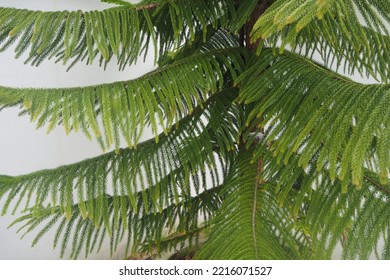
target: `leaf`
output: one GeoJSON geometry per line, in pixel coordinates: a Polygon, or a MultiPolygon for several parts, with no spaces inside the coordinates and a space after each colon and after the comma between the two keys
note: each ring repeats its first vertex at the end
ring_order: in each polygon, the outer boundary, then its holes
{"type": "MultiPolygon", "coordinates": [[[[77,195],[80,201],[90,201],[86,204],[80,202],[80,209],[82,216],[90,218],[93,222],[98,223],[102,215],[107,215],[107,209],[104,205],[104,196],[109,194],[106,183],[109,181],[116,194],[128,196],[130,204],[136,213],[139,209],[148,209],[152,212],[158,212],[171,203],[180,201],[180,195],[189,195],[191,186],[199,190],[206,187],[205,176],[200,181],[198,176],[205,173],[207,168],[209,173],[215,178],[219,178],[218,171],[215,167],[214,143],[215,135],[225,135],[227,145],[218,147],[220,154],[220,163],[226,164],[229,158],[226,148],[234,146],[237,130],[235,123],[240,116],[231,103],[233,96],[227,97],[228,92],[224,91],[210,100],[204,109],[198,107],[193,115],[182,119],[176,128],[167,135],[160,135],[158,144],[151,140],[141,143],[137,149],[122,149],[76,163],[59,167],[51,170],[44,170],[16,177],[0,176],[0,198],[9,193],[3,207],[3,215],[7,212],[9,206],[12,201],[25,198],[27,192],[29,197],[37,197],[33,207],[48,206],[50,193],[50,207],[54,210],[58,207],[69,219],[72,215],[71,208],[74,203],[73,198],[77,195]],[[218,127],[210,127],[207,123],[208,119],[225,117],[218,127]],[[236,131],[233,135],[225,134],[228,127],[236,131]],[[196,145],[198,152],[194,155],[193,150],[196,145]],[[103,199],[95,202],[96,196],[103,199]],[[140,192],[139,198],[134,194],[140,192]]],[[[222,182],[218,179],[213,181],[213,185],[217,186],[222,182]]],[[[24,203],[26,209],[30,208],[30,200],[24,203]]]]}
{"type": "Polygon", "coordinates": [[[29,104],[25,108],[25,112],[30,113],[32,120],[38,120],[38,128],[48,123],[48,131],[50,131],[60,122],[68,133],[72,128],[76,130],[80,127],[87,136],[94,135],[104,148],[109,148],[114,142],[117,150],[119,146],[119,137],[124,135],[130,147],[137,144],[144,128],[151,122],[154,135],[158,142],[159,127],[167,133],[171,130],[171,125],[185,116],[191,114],[194,106],[202,104],[214,94],[222,89],[224,84],[230,75],[235,76],[242,71],[243,61],[240,50],[236,48],[213,49],[195,54],[172,63],[133,80],[80,88],[48,89],[37,89],[0,87],[0,108],[11,107],[22,103],[29,104]],[[72,126],[69,117],[70,111],[72,116],[72,126]],[[229,67],[225,67],[224,63],[230,63],[229,67]],[[186,77],[185,81],[181,77],[186,77]]]}
{"type": "Polygon", "coordinates": [[[307,1],[295,0],[284,1],[280,0],[274,3],[257,21],[251,33],[251,41],[255,43],[258,39],[267,40],[268,46],[279,47],[280,53],[287,47],[314,60],[314,53],[319,53],[322,59],[329,68],[336,68],[352,74],[356,72],[370,76],[387,83],[389,75],[389,68],[385,61],[389,60],[389,46],[390,40],[387,26],[390,19],[385,13],[388,9],[387,5],[382,1],[360,1],[350,0],[344,1],[324,0],[320,1],[314,0],[307,1]]]}
{"type": "MultiPolygon", "coordinates": [[[[260,121],[263,127],[269,127],[265,132],[264,142],[272,146],[272,152],[279,162],[287,164],[294,153],[299,155],[299,166],[306,168],[313,157],[317,156],[317,170],[330,170],[332,178],[337,177],[348,185],[351,182],[360,188],[363,182],[363,167],[371,160],[380,160],[381,171],[388,170],[390,162],[384,162],[387,152],[380,151],[390,150],[390,146],[380,148],[376,136],[387,132],[389,122],[388,105],[390,101],[390,88],[386,85],[365,85],[354,82],[323,67],[297,55],[290,53],[274,57],[271,50],[265,50],[261,58],[253,57],[253,66],[238,79],[241,84],[241,91],[238,100],[242,102],[255,104],[246,123],[260,121]]],[[[255,154],[255,159],[260,156],[261,148],[255,154]]]]}
{"type": "Polygon", "coordinates": [[[201,259],[283,259],[301,258],[298,250],[289,252],[285,250],[284,244],[287,243],[294,246],[287,247],[293,249],[299,245],[298,241],[294,239],[292,232],[293,228],[293,224],[288,212],[284,209],[277,206],[272,195],[267,192],[265,186],[261,184],[257,184],[256,179],[259,175],[257,172],[257,164],[250,164],[251,156],[251,152],[242,152],[238,157],[232,170],[225,182],[221,194],[224,197],[222,205],[216,216],[210,223],[211,230],[205,243],[196,254],[196,258],[201,259]]]}
{"type": "MultiPolygon", "coordinates": [[[[185,1],[142,1],[137,4],[132,4],[126,1],[107,0],[105,1],[118,6],[101,11],[90,11],[84,12],[78,11],[56,12],[39,11],[11,8],[0,8],[0,51],[5,51],[15,42],[19,41],[16,50],[18,58],[27,48],[31,50],[26,61],[31,64],[37,66],[45,60],[55,58],[71,67],[77,62],[85,60],[89,64],[98,59],[101,65],[105,65],[114,58],[118,61],[119,68],[123,70],[126,65],[134,64],[140,56],[146,56],[149,49],[149,41],[153,39],[156,59],[171,50],[171,45],[180,45],[185,36],[190,42],[199,27],[206,36],[209,25],[227,27],[226,19],[230,13],[234,13],[233,0],[226,1],[212,0],[202,4],[203,9],[198,9],[196,5],[190,5],[185,1]],[[165,16],[171,6],[175,7],[178,18],[184,18],[177,23],[167,21],[165,16]],[[188,39],[187,32],[189,27],[192,35],[188,39]],[[209,16],[206,21],[204,15],[205,11],[209,16]]],[[[204,1],[198,0],[198,5],[204,1]]]]}

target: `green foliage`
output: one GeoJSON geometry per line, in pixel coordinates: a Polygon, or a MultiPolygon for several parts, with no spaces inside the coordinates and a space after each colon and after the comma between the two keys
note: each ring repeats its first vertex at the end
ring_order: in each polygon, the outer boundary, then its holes
{"type": "Polygon", "coordinates": [[[266,39],[270,46],[281,45],[280,52],[287,46],[298,52],[312,58],[314,53],[318,52],[325,64],[329,67],[334,66],[338,68],[344,65],[344,70],[351,74],[356,72],[361,73],[366,73],[378,79],[388,81],[390,70],[387,62],[390,58],[389,47],[390,42],[388,28],[390,22],[389,11],[389,6],[387,2],[378,0],[373,1],[347,0],[342,1],[328,0],[311,0],[307,1],[295,0],[277,0],[256,23],[252,31],[252,41],[259,38],[266,39]]]}
{"type": "MultiPolygon", "coordinates": [[[[36,245],[41,238],[57,223],[57,227],[53,248],[60,248],[62,258],[65,254],[68,247],[71,251],[70,258],[76,259],[82,254],[86,257],[94,251],[99,252],[105,239],[109,238],[111,254],[118,249],[120,242],[124,243],[125,249],[124,257],[134,253],[146,246],[150,250],[157,251],[174,249],[178,246],[188,246],[188,242],[180,245],[180,240],[161,238],[169,232],[190,233],[192,234],[184,240],[197,240],[198,236],[197,232],[200,219],[207,218],[216,211],[220,202],[217,187],[200,193],[197,197],[190,197],[175,204],[171,204],[160,212],[152,213],[140,207],[140,211],[134,212],[128,196],[109,196],[99,197],[93,201],[83,201],[84,204],[95,204],[101,200],[107,216],[100,216],[95,219],[99,224],[90,219],[83,218],[79,205],[73,206],[71,216],[65,218],[59,209],[43,208],[36,214],[36,209],[31,213],[18,218],[11,226],[22,223],[17,232],[24,231],[24,235],[35,229],[40,229],[31,246],[36,245]],[[42,228],[41,223],[47,223],[42,228]]],[[[137,194],[139,202],[143,201],[142,194],[137,194]]],[[[151,199],[148,203],[152,203],[151,199]]]]}
{"type": "Polygon", "coordinates": [[[46,59],[55,59],[64,63],[71,61],[70,67],[80,61],[86,60],[87,64],[91,64],[96,59],[105,64],[115,57],[121,69],[136,62],[140,55],[146,55],[149,49],[149,42],[153,43],[156,57],[165,53],[175,46],[179,46],[182,41],[192,41],[196,31],[201,30],[206,34],[208,25],[216,27],[226,26],[228,15],[235,12],[232,6],[233,1],[203,1],[164,1],[155,1],[145,0],[136,5],[116,7],[101,11],[70,11],[48,12],[9,8],[0,8],[0,52],[5,50],[16,42],[15,51],[17,58],[27,51],[29,51],[27,62],[37,66],[46,59]]]}
{"type": "Polygon", "coordinates": [[[104,2],[112,4],[121,5],[131,6],[132,4],[130,2],[121,0],[101,0],[101,2],[104,2]]]}
{"type": "MultiPolygon", "coordinates": [[[[277,158],[273,156],[271,151],[263,146],[262,151],[263,160],[268,162],[268,167],[263,173],[264,181],[272,185],[276,203],[285,210],[289,211],[290,218],[294,220],[294,232],[299,235],[295,247],[299,248],[300,255],[294,257],[305,259],[328,259],[332,258],[337,247],[341,245],[343,250],[343,257],[347,259],[367,259],[383,247],[380,240],[387,235],[389,225],[386,221],[390,186],[381,184],[379,177],[376,173],[366,168],[364,170],[364,179],[362,187],[359,191],[350,184],[345,188],[345,183],[337,179],[332,179],[328,171],[324,170],[317,171],[316,167],[318,155],[312,157],[305,169],[299,166],[300,157],[296,154],[292,155],[288,165],[279,165],[277,158]]],[[[386,259],[385,254],[378,253],[376,257],[386,259]]]]}
{"type": "Polygon", "coordinates": [[[221,208],[219,209],[215,218],[211,221],[212,227],[208,242],[204,245],[198,253],[197,257],[203,259],[288,259],[299,258],[300,254],[296,237],[299,234],[293,234],[294,223],[287,209],[278,207],[273,195],[268,192],[267,186],[258,183],[262,179],[258,173],[258,166],[250,162],[252,153],[244,152],[237,156],[236,162],[228,176],[222,188],[221,193],[223,200],[221,208]]]}
{"type": "Polygon", "coordinates": [[[159,68],[134,80],[79,88],[36,89],[0,87],[0,109],[18,106],[39,127],[46,126],[49,131],[61,124],[67,133],[81,130],[88,138],[96,137],[103,149],[115,146],[114,151],[73,164],[13,177],[0,175],[1,214],[24,212],[14,223],[23,234],[35,233],[34,245],[53,229],[55,233],[54,247],[59,248],[61,257],[70,252],[69,258],[87,257],[92,251],[99,250],[107,237],[112,253],[124,247],[126,257],[144,253],[153,256],[172,250],[196,250],[195,257],[203,259],[331,259],[339,247],[344,259],[390,258],[389,200],[390,196],[390,124],[389,51],[390,5],[385,1],[326,0],[250,1],[159,0],[131,4],[126,1],[106,0],[117,6],[101,11],[71,11],[49,12],[0,8],[0,52],[14,46],[16,58],[28,51],[27,62],[36,65],[53,58],[71,67],[81,61],[92,62],[98,59],[102,67],[115,58],[121,70],[134,62],[153,48],[159,68]],[[378,80],[378,84],[362,84],[345,77],[346,73],[365,74],[378,80]],[[154,139],[139,142],[147,127],[154,133],[154,139]],[[122,136],[128,147],[121,147],[122,136]]]}
{"type": "Polygon", "coordinates": [[[390,117],[387,113],[390,100],[390,87],[386,85],[367,85],[359,84],[326,69],[321,66],[295,54],[289,53],[279,56],[274,56],[271,50],[265,50],[260,58],[254,56],[249,69],[240,78],[242,85],[239,100],[242,102],[255,104],[250,113],[246,124],[259,123],[260,127],[268,126],[264,141],[272,146],[273,153],[279,161],[288,164],[290,158],[295,152],[300,154],[299,166],[306,167],[313,156],[317,154],[317,170],[328,169],[333,180],[337,177],[342,181],[351,182],[358,187],[362,186],[364,165],[372,159],[376,160],[380,171],[382,183],[386,183],[389,169],[388,152],[390,148],[388,139],[390,117]]]}
{"type": "Polygon", "coordinates": [[[82,130],[90,139],[92,134],[97,138],[103,148],[109,147],[114,143],[118,152],[120,135],[125,138],[129,147],[137,145],[146,125],[151,125],[157,142],[160,127],[166,135],[174,123],[187,115],[191,115],[194,109],[198,104],[202,104],[212,95],[222,89],[226,82],[227,74],[234,77],[243,70],[243,59],[240,50],[235,48],[215,49],[202,51],[159,68],[137,79],[133,80],[80,88],[44,89],[24,89],[0,87],[0,108],[21,104],[24,112],[29,114],[32,121],[37,121],[37,128],[47,124],[50,132],[59,122],[63,125],[67,134],[72,130],[82,130]],[[102,121],[102,127],[98,124],[102,121]]]}
{"type": "MultiPolygon", "coordinates": [[[[194,191],[197,196],[211,186],[206,177],[210,175],[211,185],[216,187],[222,183],[221,175],[226,173],[231,159],[228,151],[233,148],[241,115],[240,110],[231,103],[236,94],[235,90],[227,89],[207,101],[206,108],[197,107],[193,116],[184,118],[167,136],[162,135],[158,144],[153,141],[144,142],[136,149],[121,149],[118,154],[113,152],[77,163],[51,170],[45,170],[16,177],[5,177],[0,182],[0,197],[9,194],[2,208],[2,214],[6,213],[14,200],[14,213],[22,202],[31,213],[23,217],[20,221],[26,221],[29,226],[26,233],[38,226],[42,219],[48,219],[52,216],[56,222],[62,214],[66,226],[71,227],[73,219],[79,220],[80,226],[89,223],[88,230],[95,231],[103,226],[111,236],[119,230],[119,224],[132,235],[134,251],[139,244],[134,242],[141,239],[142,232],[146,231],[144,238],[159,241],[166,230],[164,221],[168,218],[170,227],[188,231],[198,226],[196,222],[176,225],[177,210],[184,211],[180,205],[190,205],[194,199],[198,206],[194,208],[191,221],[201,214],[198,208],[207,209],[213,205],[202,205],[206,201],[193,198],[194,191]],[[151,223],[159,223],[161,227],[159,230],[152,228],[153,238],[144,227],[144,216],[151,217],[151,223]],[[217,162],[225,165],[223,170],[217,168],[217,162]],[[225,116],[217,123],[209,120],[225,116]],[[159,220],[156,216],[163,215],[164,219],[159,220]],[[134,223],[133,219],[138,219],[140,222],[134,223]],[[193,154],[194,149],[197,153],[193,154]]],[[[46,227],[41,234],[46,233],[46,227]]]]}

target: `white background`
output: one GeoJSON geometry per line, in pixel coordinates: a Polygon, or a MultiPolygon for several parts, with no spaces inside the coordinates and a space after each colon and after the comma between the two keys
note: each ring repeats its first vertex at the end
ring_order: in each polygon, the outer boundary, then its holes
{"type": "MultiPolygon", "coordinates": [[[[59,126],[48,135],[45,127],[35,130],[35,125],[31,123],[28,116],[18,117],[18,107],[0,111],[0,174],[11,175],[19,175],[29,173],[36,170],[53,168],[99,155],[102,151],[97,143],[89,141],[82,133],[66,135],[63,127],[59,126]]],[[[40,88],[45,87],[66,87],[91,85],[133,79],[153,69],[153,58],[149,57],[144,64],[141,58],[138,64],[123,71],[119,71],[115,61],[109,65],[106,71],[98,66],[98,60],[91,66],[86,66],[84,62],[79,63],[68,72],[61,63],[56,64],[52,61],[46,61],[38,67],[23,64],[25,58],[15,59],[12,46],[5,52],[0,54],[0,86],[40,88]]],[[[20,234],[16,234],[16,226],[10,229],[6,228],[17,216],[6,215],[0,218],[0,259],[59,259],[59,250],[52,251],[52,237],[48,235],[41,240],[36,247],[31,248],[31,242],[34,237],[33,233],[20,240],[20,234]]],[[[34,10],[87,10],[102,9],[110,6],[102,3],[98,0],[4,0],[0,0],[0,6],[7,7],[27,8],[34,10]]],[[[110,259],[109,250],[103,248],[99,255],[92,255],[88,258],[110,259]]],[[[122,258],[122,255],[114,255],[113,258],[122,258]]]]}
{"type": "Polygon", "coordinates": [[[326,279],[351,279],[355,280],[378,279],[385,279],[389,269],[389,261],[296,261],[292,260],[280,261],[239,261],[235,260],[227,261],[200,261],[196,260],[190,261],[167,261],[93,261],[2,261],[3,265],[1,275],[7,276],[11,279],[29,279],[52,280],[86,279],[103,280],[135,279],[182,280],[216,280],[223,279],[276,280],[297,279],[301,280],[326,279]],[[272,267],[269,275],[250,275],[250,268],[255,274],[256,267],[260,267],[260,271],[270,271],[265,267],[272,267]],[[130,275],[120,276],[120,270],[126,267],[130,275]],[[235,270],[240,272],[239,266],[242,274],[247,266],[247,275],[233,275],[235,270]],[[160,270],[161,267],[164,271],[162,276],[155,276],[154,269],[160,270]],[[176,267],[177,276],[164,275],[168,270],[173,272],[176,267]],[[213,275],[214,271],[220,272],[219,268],[223,268],[224,275],[213,275]],[[133,274],[138,270],[138,276],[133,274]],[[189,273],[193,276],[183,276],[189,273]],[[226,270],[231,275],[226,275],[226,270]],[[144,272],[142,276],[141,268],[144,272]]]}

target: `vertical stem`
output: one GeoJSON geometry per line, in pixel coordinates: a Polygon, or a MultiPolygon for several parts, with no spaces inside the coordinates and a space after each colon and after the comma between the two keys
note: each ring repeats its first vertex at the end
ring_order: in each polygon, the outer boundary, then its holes
{"type": "Polygon", "coordinates": [[[263,182],[261,178],[261,174],[263,170],[263,162],[260,158],[257,165],[257,170],[256,181],[254,191],[254,196],[252,212],[252,227],[253,243],[256,259],[259,259],[257,243],[256,234],[256,224],[257,204],[257,200],[258,192],[259,188],[263,182]]]}
{"type": "Polygon", "coordinates": [[[250,19],[249,19],[244,27],[245,40],[246,44],[246,48],[252,52],[255,52],[260,42],[260,39],[253,43],[250,42],[250,33],[252,30],[254,25],[259,17],[266,11],[268,7],[272,4],[273,0],[260,0],[259,2],[252,13],[250,19]]]}
{"type": "MultiPolygon", "coordinates": [[[[245,42],[245,48],[252,52],[256,52],[257,49],[260,43],[260,39],[253,43],[251,43],[250,37],[250,33],[254,25],[259,17],[265,12],[268,7],[272,4],[273,0],[259,0],[259,1],[252,14],[247,22],[242,29],[240,33],[240,41],[243,46],[245,42]]],[[[257,207],[258,193],[260,186],[264,183],[262,178],[263,168],[263,159],[260,158],[257,163],[257,167],[256,178],[254,189],[254,195],[252,213],[252,227],[253,243],[255,254],[256,259],[259,259],[259,254],[258,249],[256,228],[257,224],[256,223],[257,207]]],[[[256,140],[253,144],[254,145],[258,144],[256,140]]]]}

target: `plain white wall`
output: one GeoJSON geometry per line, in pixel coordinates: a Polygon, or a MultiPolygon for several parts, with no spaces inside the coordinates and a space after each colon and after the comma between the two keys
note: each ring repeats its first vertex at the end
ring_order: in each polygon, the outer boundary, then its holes
{"type": "MultiPolygon", "coordinates": [[[[96,156],[102,153],[97,142],[88,140],[82,133],[72,133],[66,137],[63,127],[57,127],[48,135],[45,128],[36,130],[35,125],[31,123],[28,116],[18,117],[19,110],[15,108],[0,111],[0,174],[13,175],[19,175],[42,169],[48,169],[96,156]]],[[[67,72],[62,63],[56,64],[52,61],[46,61],[38,67],[34,67],[24,64],[24,58],[14,59],[13,47],[0,55],[0,85],[14,87],[60,87],[83,86],[133,79],[153,69],[153,58],[149,56],[144,64],[140,58],[138,65],[127,68],[125,71],[119,71],[115,61],[108,66],[106,71],[98,66],[98,60],[91,66],[86,66],[83,61],[67,72]]],[[[16,226],[10,229],[6,228],[17,216],[6,215],[0,218],[0,259],[59,259],[59,250],[52,251],[52,242],[53,236],[46,235],[36,247],[31,248],[31,242],[34,237],[33,233],[20,240],[20,234],[16,234],[16,226]]],[[[102,3],[98,0],[83,1],[77,0],[0,0],[0,6],[7,7],[27,8],[34,10],[91,10],[102,9],[110,6],[102,3]]],[[[89,259],[110,259],[108,248],[103,248],[99,255],[91,255],[89,259]]],[[[114,258],[122,258],[122,255],[114,255],[114,258]]]]}

